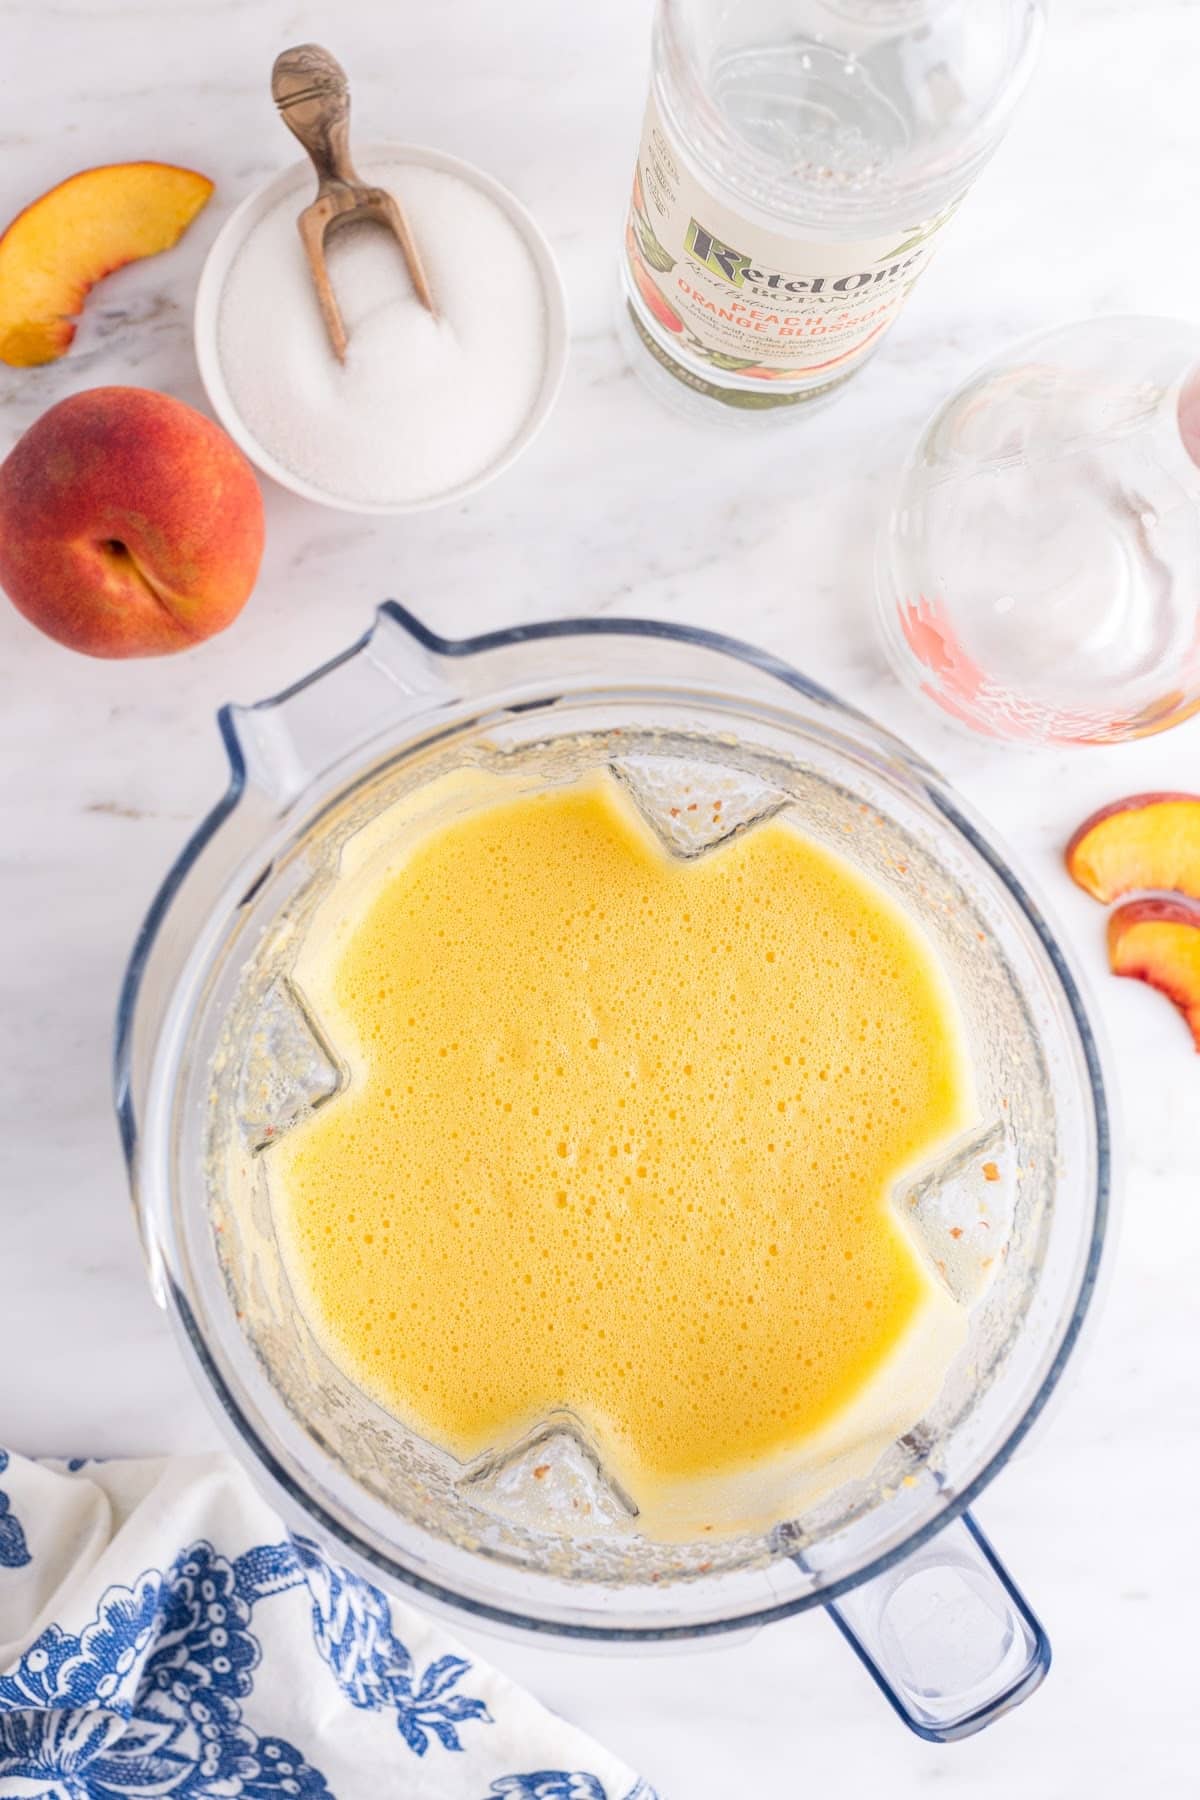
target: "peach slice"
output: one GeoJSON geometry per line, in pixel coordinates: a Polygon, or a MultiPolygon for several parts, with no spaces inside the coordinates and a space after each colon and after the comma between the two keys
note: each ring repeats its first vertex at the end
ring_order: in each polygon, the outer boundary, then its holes
{"type": "Polygon", "coordinates": [[[1200,909],[1183,901],[1160,898],[1145,898],[1125,903],[1113,911],[1108,923],[1108,947],[1110,966],[1115,974],[1141,979],[1170,997],[1190,1027],[1196,1048],[1200,1052],[1200,909]]]}
{"type": "Polygon", "coordinates": [[[213,192],[213,183],[201,174],[167,164],[144,162],[95,167],[74,175],[40,197],[15,218],[0,238],[0,361],[20,368],[54,361],[67,350],[75,334],[76,320],[89,289],[100,279],[125,264],[173,246],[213,192]]]}
{"type": "Polygon", "coordinates": [[[1172,792],[1149,792],[1128,797],[1093,814],[1072,837],[1065,852],[1066,868],[1078,884],[1101,902],[1109,902],[1135,889],[1171,890],[1200,901],[1200,795],[1172,792]]]}

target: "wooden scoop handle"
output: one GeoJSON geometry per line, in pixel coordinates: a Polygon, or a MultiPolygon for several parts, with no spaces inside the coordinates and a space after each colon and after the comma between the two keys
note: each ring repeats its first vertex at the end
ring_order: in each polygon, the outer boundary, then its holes
{"type": "Polygon", "coordinates": [[[331,186],[361,186],[349,153],[350,96],[347,75],[331,52],[316,44],[302,44],[282,51],[275,61],[272,74],[272,95],[285,123],[303,145],[316,169],[322,191],[331,186]]]}

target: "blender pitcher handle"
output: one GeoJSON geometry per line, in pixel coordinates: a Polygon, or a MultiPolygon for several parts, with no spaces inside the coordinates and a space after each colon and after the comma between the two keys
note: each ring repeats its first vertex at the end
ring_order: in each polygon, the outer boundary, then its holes
{"type": "Polygon", "coordinates": [[[976,1733],[1029,1697],[1045,1678],[1052,1654],[1045,1632],[969,1512],[965,1513],[912,1555],[828,1605],[827,1612],[903,1721],[918,1735],[931,1742],[950,1742],[976,1733]]]}

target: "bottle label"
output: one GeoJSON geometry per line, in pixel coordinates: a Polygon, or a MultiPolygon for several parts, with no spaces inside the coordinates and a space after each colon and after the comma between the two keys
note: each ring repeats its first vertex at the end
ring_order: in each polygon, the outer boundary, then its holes
{"type": "Polygon", "coordinates": [[[671,145],[652,94],[648,103],[625,240],[632,279],[646,307],[663,331],[675,335],[681,352],[708,365],[719,382],[721,371],[768,381],[843,374],[889,328],[933,250],[935,235],[958,201],[932,218],[872,240],[816,243],[767,231],[721,203],[693,176],[671,145]]]}

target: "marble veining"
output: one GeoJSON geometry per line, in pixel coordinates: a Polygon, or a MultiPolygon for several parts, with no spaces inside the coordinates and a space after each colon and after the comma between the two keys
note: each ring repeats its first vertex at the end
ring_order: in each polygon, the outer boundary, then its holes
{"type": "Polygon", "coordinates": [[[1198,20],[1192,0],[1058,0],[1043,63],[1010,137],[964,207],[885,350],[837,405],[788,431],[712,431],[663,413],[627,371],[612,331],[619,230],[644,92],[649,0],[578,9],[547,0],[403,10],[375,0],[330,12],[296,0],[7,0],[3,23],[0,217],[78,167],[133,156],[184,162],[215,176],[218,193],[176,251],[115,275],[93,298],[69,357],[44,371],[0,371],[0,453],[51,402],[106,381],[152,385],[203,404],[190,344],[190,302],[204,253],[230,208],[294,149],[270,107],[266,82],[275,50],[304,36],[327,40],[351,71],[361,135],[430,142],[488,167],[529,204],[560,253],[573,316],[572,359],[559,408],[531,452],[495,485],[455,509],[395,521],[351,520],[268,491],[269,544],[259,590],[231,632],[181,659],[110,666],[70,656],[0,606],[0,782],[3,1255],[0,1259],[0,1439],[31,1453],[125,1453],[207,1447],[217,1435],[151,1302],[137,1254],[108,1095],[108,1052],[115,992],[137,923],[167,863],[225,781],[214,708],[278,689],[359,635],[381,597],[398,596],[447,635],[572,612],[641,613],[726,629],[766,645],[872,713],[942,767],[1011,845],[1076,952],[1110,1050],[1121,1120],[1123,1224],[1100,1315],[1049,1424],[986,1495],[979,1513],[1049,1628],[1056,1664],[1042,1692],[989,1735],[944,1751],[908,1739],[819,1615],[694,1653],[630,1661],[492,1641],[483,1652],[621,1753],[675,1800],[885,1790],[897,1800],[943,1790],[965,1800],[1191,1793],[1200,1744],[1191,1620],[1200,1592],[1192,1544],[1200,1451],[1194,1320],[1200,1276],[1195,1060],[1184,1028],[1158,996],[1104,974],[1102,913],[1061,872],[1060,846],[1087,810],[1126,791],[1197,785],[1200,722],[1123,750],[1000,755],[904,697],[886,672],[869,617],[873,533],[902,452],[939,398],[1003,343],[1041,326],[1104,310],[1196,313],[1200,242],[1192,228],[1200,117],[1194,99],[1198,20]]]}

